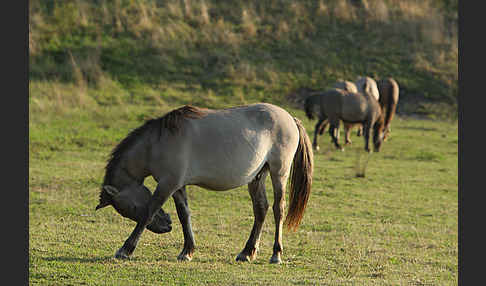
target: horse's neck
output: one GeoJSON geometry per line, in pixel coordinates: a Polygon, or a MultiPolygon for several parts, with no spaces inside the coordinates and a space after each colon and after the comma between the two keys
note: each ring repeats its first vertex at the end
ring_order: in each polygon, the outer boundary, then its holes
{"type": "Polygon", "coordinates": [[[136,184],[140,184],[143,183],[143,178],[138,177],[134,176],[124,168],[120,167],[118,167],[114,173],[114,174],[111,180],[110,184],[121,190],[122,189],[128,186],[136,184]]]}
{"type": "Polygon", "coordinates": [[[125,154],[116,167],[113,175],[111,179],[114,186],[121,188],[135,184],[142,184],[144,180],[149,174],[147,170],[146,161],[144,158],[147,158],[146,153],[147,151],[144,145],[138,145],[129,151],[127,154],[125,154]]]}

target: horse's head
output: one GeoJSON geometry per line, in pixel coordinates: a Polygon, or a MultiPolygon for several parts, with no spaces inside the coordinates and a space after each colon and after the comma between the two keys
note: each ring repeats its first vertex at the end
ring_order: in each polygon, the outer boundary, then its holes
{"type": "Polygon", "coordinates": [[[381,145],[384,139],[385,132],[384,127],[384,120],[383,116],[380,116],[373,128],[373,137],[374,151],[379,153],[381,145]]]}
{"type": "MultiPolygon", "coordinates": [[[[147,207],[151,197],[151,193],[148,188],[143,185],[123,188],[120,192],[116,187],[109,185],[104,185],[100,194],[100,203],[96,206],[96,210],[107,206],[112,205],[119,214],[134,221],[138,222],[148,212],[147,207]]],[[[155,215],[152,221],[146,228],[155,233],[161,233],[170,232],[172,228],[170,215],[161,208],[155,215]]]]}

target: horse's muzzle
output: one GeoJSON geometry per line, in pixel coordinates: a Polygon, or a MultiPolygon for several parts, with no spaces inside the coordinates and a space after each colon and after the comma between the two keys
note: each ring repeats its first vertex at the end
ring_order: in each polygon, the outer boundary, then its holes
{"type": "Polygon", "coordinates": [[[169,214],[164,212],[161,208],[155,215],[149,225],[147,225],[147,229],[153,232],[158,234],[170,232],[172,229],[172,225],[171,227],[172,222],[169,214]]]}

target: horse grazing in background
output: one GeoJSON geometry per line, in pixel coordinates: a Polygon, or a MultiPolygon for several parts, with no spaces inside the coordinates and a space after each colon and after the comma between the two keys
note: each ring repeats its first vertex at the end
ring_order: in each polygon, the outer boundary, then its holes
{"type": "Polygon", "coordinates": [[[115,147],[107,165],[99,203],[96,209],[111,205],[122,215],[137,222],[136,227],[122,246],[115,254],[115,258],[128,258],[134,251],[144,228],[160,233],[170,231],[170,218],[160,207],[172,196],[183,231],[184,239],[184,247],[177,260],[191,260],[195,246],[185,186],[196,185],[209,190],[226,191],[247,184],[253,205],[254,223],[246,245],[236,258],[237,261],[250,261],[256,257],[261,232],[268,207],[265,189],[265,178],[270,174],[274,195],[273,210],[276,228],[271,263],[280,263],[282,250],[282,227],[284,223],[290,229],[295,230],[300,224],[311,190],[313,167],[313,154],[310,141],[303,126],[300,121],[281,108],[270,104],[262,103],[220,110],[212,110],[186,106],[172,111],[160,118],[150,120],[134,130],[115,147]],[[151,175],[158,184],[152,196],[143,183],[145,178],[151,175]],[[286,183],[290,176],[289,208],[284,222],[285,193],[286,183]]]}
{"type": "MultiPolygon", "coordinates": [[[[324,133],[325,129],[330,122],[326,119],[324,120],[318,120],[318,121],[315,127],[313,145],[313,149],[320,150],[318,145],[317,140],[318,135],[322,135],[324,133]]],[[[333,86],[333,88],[341,89],[350,93],[358,93],[357,87],[354,83],[349,81],[342,80],[337,82],[333,86]]],[[[358,131],[357,135],[360,136],[362,132],[362,126],[358,123],[359,124],[344,122],[345,138],[345,144],[351,144],[352,142],[350,138],[350,131],[354,126],[358,125],[358,131]]],[[[339,140],[339,130],[335,128],[335,135],[339,140]]],[[[313,94],[318,94],[315,90],[313,94]]]]}
{"type": "Polygon", "coordinates": [[[365,81],[363,89],[365,93],[353,93],[338,89],[333,89],[320,93],[309,96],[305,101],[304,107],[306,114],[309,119],[313,119],[315,113],[318,113],[318,121],[316,128],[313,147],[317,147],[317,127],[327,119],[330,125],[329,132],[334,144],[338,149],[343,150],[343,148],[339,145],[335,130],[339,128],[340,119],[346,124],[362,124],[365,143],[365,150],[370,153],[369,142],[371,134],[371,130],[373,130],[373,140],[375,152],[379,152],[383,137],[383,116],[380,105],[370,91],[369,83],[365,81]]]}
{"type": "Polygon", "coordinates": [[[395,113],[399,98],[399,87],[397,82],[392,78],[385,78],[377,82],[378,89],[380,94],[379,102],[383,112],[385,113],[384,126],[384,140],[386,140],[390,133],[391,129],[390,125],[395,113]]]}

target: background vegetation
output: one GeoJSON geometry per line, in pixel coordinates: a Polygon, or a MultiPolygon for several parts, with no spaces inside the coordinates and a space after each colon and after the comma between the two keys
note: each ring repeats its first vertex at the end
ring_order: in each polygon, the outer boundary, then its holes
{"type": "Polygon", "coordinates": [[[53,105],[61,109],[73,106],[88,108],[117,104],[179,105],[189,103],[211,107],[219,107],[256,101],[266,101],[286,105],[288,94],[299,87],[326,88],[339,79],[353,80],[360,75],[368,75],[375,78],[394,77],[400,85],[400,112],[439,116],[457,114],[458,81],[457,1],[338,0],[302,1],[289,0],[247,1],[176,0],[168,1],[142,0],[88,0],[47,1],[31,0],[29,4],[29,80],[31,108],[41,110],[53,105]]]}
{"type": "MultiPolygon", "coordinates": [[[[286,285],[457,285],[458,194],[457,113],[458,86],[457,1],[447,0],[342,0],[316,1],[276,0],[263,1],[157,0],[29,0],[29,283],[45,285],[195,285],[286,285]],[[109,152],[131,130],[149,118],[156,117],[184,104],[218,108],[262,101],[278,104],[303,121],[308,133],[312,133],[314,122],[307,119],[299,104],[302,99],[294,91],[301,87],[324,89],[338,79],[354,79],[360,75],[395,78],[400,86],[399,116],[392,122],[392,137],[384,144],[380,153],[364,156],[362,138],[352,134],[353,144],[343,152],[334,151],[327,133],[320,138],[321,151],[315,153],[315,177],[309,204],[300,229],[294,233],[284,231],[283,265],[269,265],[273,241],[273,216],[270,209],[265,222],[260,252],[255,262],[241,264],[234,260],[248,238],[253,219],[250,200],[246,187],[223,193],[209,192],[193,186],[188,187],[197,248],[193,261],[181,264],[175,260],[184,242],[172,200],[164,206],[174,221],[172,233],[160,235],[145,231],[131,261],[114,260],[113,255],[132,231],[134,223],[121,217],[111,207],[94,212],[109,152]],[[367,164],[365,178],[357,178],[358,166],[367,164]]],[[[271,183],[267,179],[267,196],[273,202],[271,183]]],[[[152,190],[155,186],[154,179],[148,177],[145,184],[152,190]]]]}

